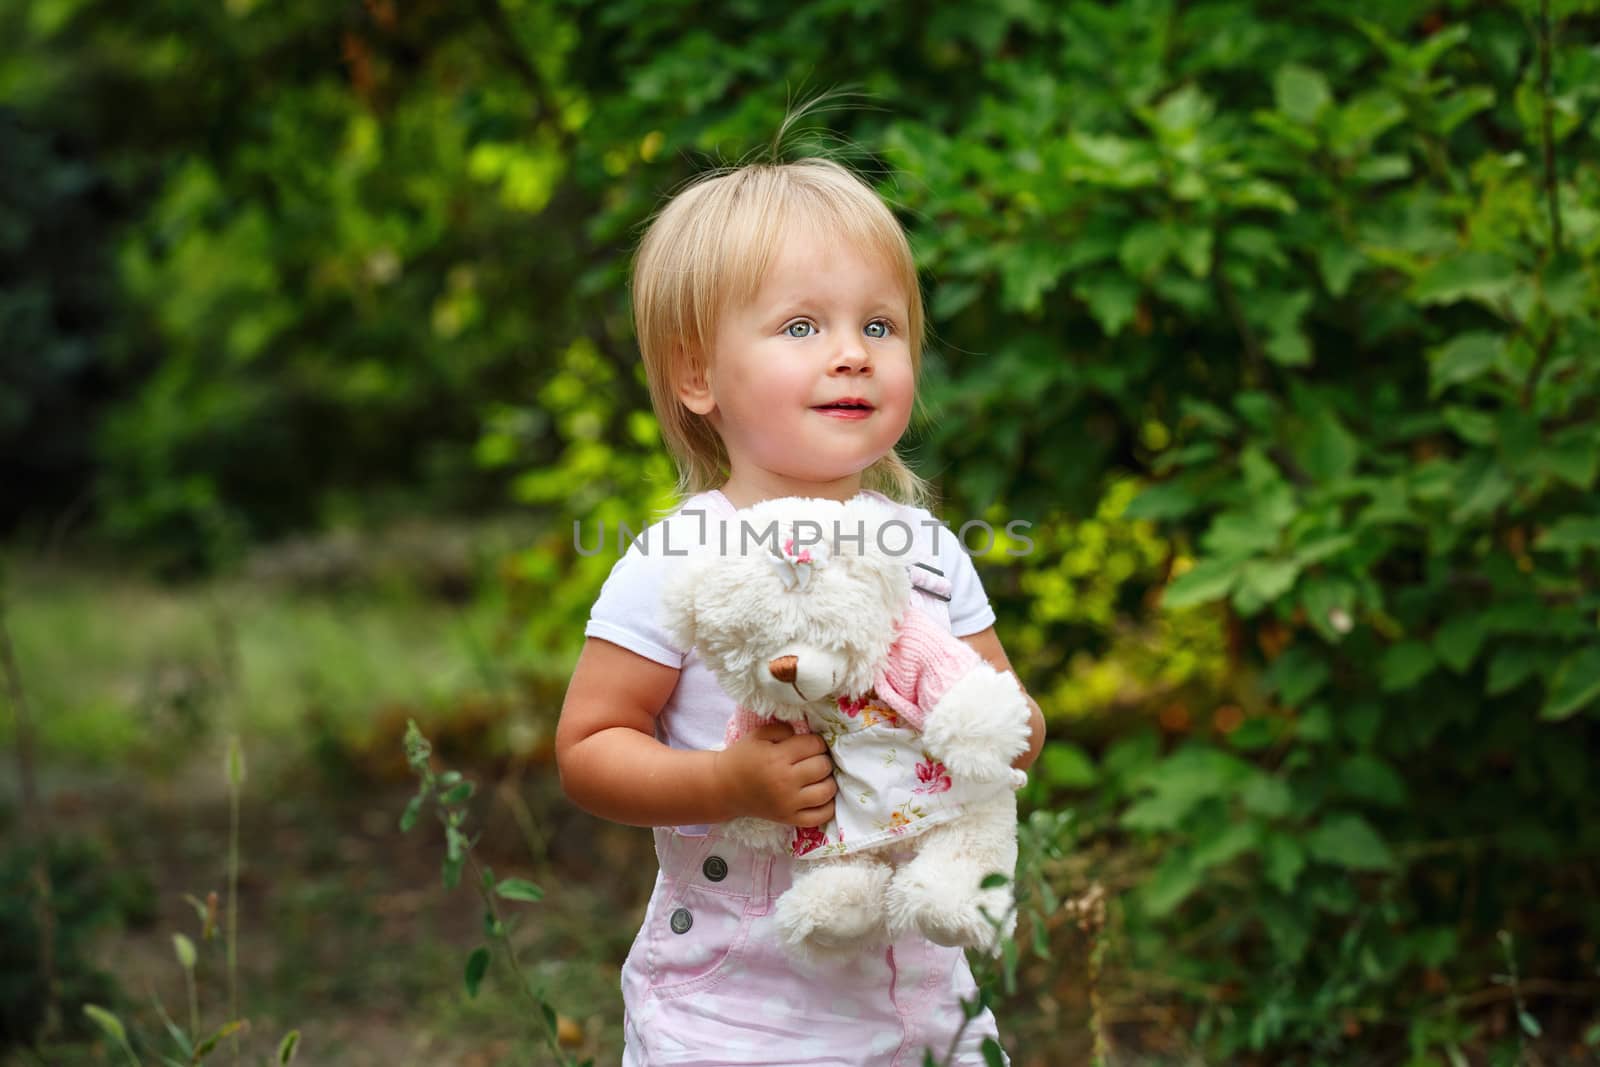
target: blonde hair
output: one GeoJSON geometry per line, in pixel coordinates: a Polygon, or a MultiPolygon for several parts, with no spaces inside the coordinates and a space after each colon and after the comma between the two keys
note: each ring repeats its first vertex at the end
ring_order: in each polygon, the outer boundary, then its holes
{"type": "MultiPolygon", "coordinates": [[[[683,406],[676,385],[704,367],[726,303],[751,300],[758,290],[781,237],[795,223],[817,226],[881,256],[908,295],[907,328],[914,378],[920,376],[924,313],[915,265],[904,231],[880,197],[850,170],[828,159],[811,158],[782,163],[758,163],[713,171],[696,179],[663,207],[644,235],[633,268],[632,302],[636,333],[661,434],[678,470],[677,492],[683,497],[721,486],[730,464],[723,442],[707,420],[683,406]]],[[[934,497],[930,486],[892,449],[863,472],[862,485],[904,503],[928,507],[934,497]]]]}

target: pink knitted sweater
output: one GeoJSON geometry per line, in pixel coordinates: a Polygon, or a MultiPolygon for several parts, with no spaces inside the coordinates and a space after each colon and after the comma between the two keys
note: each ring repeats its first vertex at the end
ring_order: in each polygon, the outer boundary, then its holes
{"type": "MultiPolygon", "coordinates": [[[[956,681],[981,662],[981,657],[967,645],[943,628],[921,608],[912,603],[897,625],[897,636],[884,662],[874,676],[874,690],[878,699],[895,711],[902,721],[919,732],[924,730],[927,715],[956,681]]],[[[730,744],[770,721],[740,705],[729,723],[725,741],[730,744]]],[[[803,720],[792,724],[798,734],[812,732],[803,720]]]]}

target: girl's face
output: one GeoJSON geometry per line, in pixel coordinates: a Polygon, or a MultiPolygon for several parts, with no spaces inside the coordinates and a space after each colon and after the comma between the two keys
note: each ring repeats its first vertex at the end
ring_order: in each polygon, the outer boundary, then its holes
{"type": "Polygon", "coordinates": [[[731,459],[731,476],[724,490],[737,507],[776,496],[799,495],[847,499],[860,489],[860,473],[888,452],[907,429],[914,398],[913,366],[907,334],[908,296],[891,270],[879,258],[822,233],[793,227],[782,242],[757,293],[747,305],[726,308],[717,330],[706,378],[680,387],[680,398],[691,410],[707,418],[719,434],[731,459]]]}

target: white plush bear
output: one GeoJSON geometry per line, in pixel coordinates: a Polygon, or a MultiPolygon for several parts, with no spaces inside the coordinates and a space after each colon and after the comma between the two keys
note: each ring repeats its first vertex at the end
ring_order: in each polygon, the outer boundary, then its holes
{"type": "Polygon", "coordinates": [[[995,955],[1016,923],[1011,888],[1016,858],[1016,790],[1026,779],[1009,765],[1030,745],[1030,709],[1014,677],[997,671],[914,602],[908,569],[915,559],[893,551],[909,542],[909,529],[881,501],[862,495],[849,502],[783,497],[738,512],[715,547],[677,569],[663,593],[668,628],[681,645],[695,648],[739,708],[727,734],[729,743],[766,722],[780,720],[827,740],[838,786],[834,821],[819,829],[801,829],[755,819],[734,820],[726,832],[758,847],[790,852],[798,860],[793,886],[777,901],[777,922],[787,945],[800,959],[861,950],[916,930],[937,944],[971,946],[995,955]],[[1004,875],[1004,885],[982,885],[992,874],[1004,875]]]}

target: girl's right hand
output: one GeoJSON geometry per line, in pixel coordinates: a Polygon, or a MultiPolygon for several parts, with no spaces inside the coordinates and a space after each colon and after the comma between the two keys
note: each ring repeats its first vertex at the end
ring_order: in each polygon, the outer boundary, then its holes
{"type": "Polygon", "coordinates": [[[716,754],[712,769],[731,817],[751,816],[798,827],[820,827],[832,819],[837,788],[825,742],[816,734],[796,734],[788,723],[774,722],[762,726],[716,754]]]}

